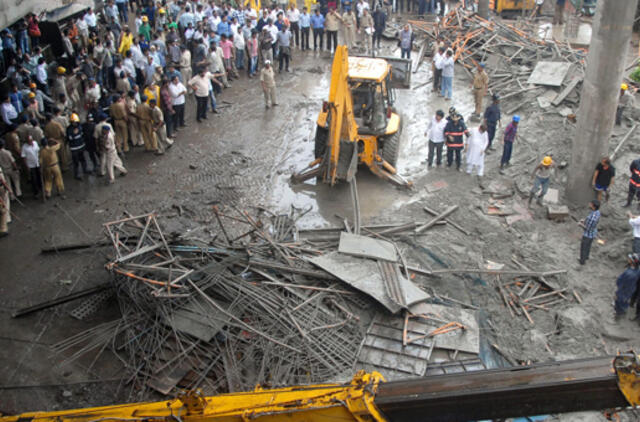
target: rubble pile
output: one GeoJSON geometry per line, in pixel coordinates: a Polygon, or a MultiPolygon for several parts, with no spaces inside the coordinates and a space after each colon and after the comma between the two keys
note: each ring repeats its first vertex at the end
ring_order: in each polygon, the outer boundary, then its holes
{"type": "Polygon", "coordinates": [[[471,12],[455,8],[439,22],[413,20],[409,21],[415,29],[427,36],[426,45],[440,38],[453,49],[456,62],[470,75],[478,63],[484,63],[490,78],[489,94],[500,96],[505,114],[511,114],[537,99],[540,108],[547,108],[551,105],[559,106],[569,97],[570,102],[577,102],[577,90],[575,96],[571,95],[584,78],[587,49],[573,47],[567,42],[558,42],[551,37],[547,37],[547,32],[552,31],[551,26],[541,26],[533,21],[525,20],[509,23],[495,19],[488,21],[471,12]]]}

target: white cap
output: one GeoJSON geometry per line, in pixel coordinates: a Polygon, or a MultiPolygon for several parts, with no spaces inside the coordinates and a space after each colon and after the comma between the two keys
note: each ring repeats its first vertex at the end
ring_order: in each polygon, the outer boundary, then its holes
{"type": "Polygon", "coordinates": [[[271,61],[269,60],[265,60],[264,64],[266,65],[270,65],[271,63],[271,61]]]}

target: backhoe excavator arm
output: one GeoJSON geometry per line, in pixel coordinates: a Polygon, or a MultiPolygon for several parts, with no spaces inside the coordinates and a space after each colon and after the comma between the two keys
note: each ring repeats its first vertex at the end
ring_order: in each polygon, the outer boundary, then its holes
{"type": "Polygon", "coordinates": [[[339,45],[336,49],[332,66],[331,79],[329,98],[327,105],[329,109],[328,123],[329,129],[329,136],[327,141],[326,160],[327,158],[325,180],[332,185],[336,184],[340,152],[340,142],[342,139],[347,140],[354,140],[357,136],[358,127],[355,121],[353,109],[353,104],[348,79],[349,64],[348,61],[348,48],[344,45],[339,45]]]}
{"type": "Polygon", "coordinates": [[[259,388],[252,392],[227,394],[205,397],[197,392],[184,393],[174,400],[159,402],[138,403],[62,411],[26,413],[14,416],[0,417],[0,422],[88,422],[117,421],[230,422],[265,421],[322,422],[348,421],[367,422],[399,421],[454,422],[592,410],[623,408],[640,405],[640,366],[636,354],[628,353],[614,357],[593,358],[520,367],[433,376],[400,381],[386,382],[380,374],[360,371],[349,384],[324,384],[264,390],[259,388]]]}

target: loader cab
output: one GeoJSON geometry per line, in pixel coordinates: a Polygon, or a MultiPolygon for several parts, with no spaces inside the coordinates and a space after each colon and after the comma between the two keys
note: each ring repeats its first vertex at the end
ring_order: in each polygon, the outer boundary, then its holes
{"type": "Polygon", "coordinates": [[[353,104],[353,111],[359,133],[369,135],[377,135],[385,133],[392,114],[392,108],[395,97],[391,82],[391,67],[385,60],[366,57],[349,57],[349,67],[348,78],[353,104]]]}

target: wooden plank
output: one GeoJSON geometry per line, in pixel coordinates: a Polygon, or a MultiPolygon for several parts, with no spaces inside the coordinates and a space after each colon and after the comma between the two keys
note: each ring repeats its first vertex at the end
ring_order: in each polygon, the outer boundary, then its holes
{"type": "Polygon", "coordinates": [[[444,219],[456,210],[457,210],[458,206],[457,205],[453,205],[443,212],[427,223],[415,229],[415,234],[419,234],[436,224],[438,221],[444,219]]]}
{"type": "Polygon", "coordinates": [[[421,43],[417,57],[417,58],[412,64],[412,73],[416,73],[418,71],[420,64],[421,64],[425,54],[428,43],[426,39],[421,43]]]}

